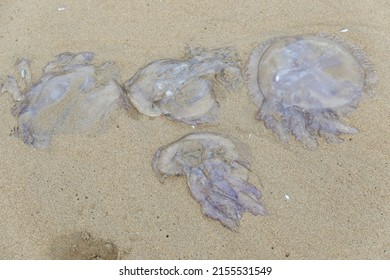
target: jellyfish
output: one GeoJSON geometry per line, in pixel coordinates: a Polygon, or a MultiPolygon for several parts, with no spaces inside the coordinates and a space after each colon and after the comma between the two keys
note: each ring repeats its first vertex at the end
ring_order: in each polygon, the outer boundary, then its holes
{"type": "Polygon", "coordinates": [[[11,112],[17,117],[17,125],[14,134],[22,139],[27,144],[37,148],[46,148],[50,145],[53,135],[61,133],[86,132],[96,132],[102,130],[113,111],[122,108],[129,109],[129,102],[118,82],[119,76],[117,68],[113,62],[107,62],[99,66],[95,66],[91,63],[94,57],[94,53],[88,52],[75,53],[64,53],[59,55],[43,69],[43,74],[36,82],[32,81],[28,60],[22,58],[16,65],[25,84],[25,89],[21,91],[14,77],[8,76],[1,89],[1,93],[10,92],[16,103],[11,112]]]}
{"type": "Polygon", "coordinates": [[[201,204],[203,214],[213,219],[218,220],[225,226],[233,230],[237,230],[243,213],[248,212],[254,215],[265,215],[267,212],[260,200],[262,196],[261,191],[256,188],[256,186],[248,182],[250,171],[250,165],[248,159],[249,155],[247,150],[242,143],[228,138],[219,134],[207,132],[189,134],[174,142],[158,149],[153,159],[152,164],[155,174],[163,181],[166,176],[178,176],[182,175],[187,177],[187,182],[193,197],[197,201],[201,204]]]}
{"type": "Polygon", "coordinates": [[[287,142],[291,134],[306,147],[310,149],[317,148],[317,137],[322,137],[328,142],[339,143],[343,141],[340,135],[345,134],[358,133],[357,129],[344,123],[342,119],[355,111],[361,99],[373,95],[376,78],[375,70],[365,54],[357,47],[334,36],[322,34],[316,36],[312,35],[281,37],[271,39],[261,44],[254,49],[250,57],[247,68],[247,83],[250,95],[259,109],[256,117],[263,121],[266,127],[272,130],[283,141],[287,142]]]}
{"type": "Polygon", "coordinates": [[[239,57],[233,49],[229,48],[222,48],[210,51],[200,48],[190,48],[188,51],[188,58],[183,60],[168,59],[155,61],[142,68],[129,80],[124,85],[125,90],[131,102],[136,108],[141,113],[151,117],[164,116],[172,120],[178,121],[193,125],[216,122],[218,116],[219,104],[214,93],[214,82],[216,81],[231,91],[236,91],[242,84],[242,78],[241,69],[239,66],[239,57]]]}

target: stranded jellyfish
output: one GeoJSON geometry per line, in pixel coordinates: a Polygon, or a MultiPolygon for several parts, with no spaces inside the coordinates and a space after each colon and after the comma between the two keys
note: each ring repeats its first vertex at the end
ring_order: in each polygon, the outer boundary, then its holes
{"type": "Polygon", "coordinates": [[[260,201],[262,195],[260,191],[252,184],[247,181],[250,173],[248,159],[249,155],[243,144],[214,133],[194,133],[185,136],[177,141],[158,149],[155,155],[152,163],[154,172],[162,180],[167,176],[176,176],[183,175],[187,176],[187,181],[193,196],[201,205],[204,214],[209,217],[218,220],[225,226],[231,229],[237,229],[239,225],[239,220],[244,212],[249,212],[255,215],[266,214],[266,210],[262,205],[260,201]]]}
{"type": "Polygon", "coordinates": [[[235,51],[229,48],[223,48],[210,51],[200,48],[192,48],[188,50],[188,58],[183,60],[160,60],[153,62],[141,69],[129,80],[125,83],[124,87],[133,105],[143,114],[154,117],[163,115],[170,119],[194,125],[202,123],[214,122],[216,120],[219,106],[214,93],[214,80],[218,82],[228,89],[234,91],[242,85],[242,77],[241,70],[238,63],[239,59],[235,51]]]}
{"type": "Polygon", "coordinates": [[[112,111],[122,107],[127,107],[128,103],[121,87],[117,81],[119,77],[118,71],[113,62],[107,62],[97,67],[91,64],[94,54],[89,52],[83,52],[78,54],[64,53],[59,55],[43,69],[43,76],[33,84],[29,68],[29,62],[23,58],[16,65],[24,81],[26,89],[21,93],[14,77],[10,75],[2,87],[1,92],[10,92],[16,102],[12,112],[18,119],[18,126],[15,131],[16,136],[22,138],[25,143],[38,148],[45,148],[49,146],[53,135],[59,133],[99,131],[103,128],[112,111]]]}
{"type": "Polygon", "coordinates": [[[332,36],[327,35],[282,37],[270,39],[254,49],[248,63],[247,72],[247,81],[250,94],[259,109],[257,118],[262,120],[268,128],[272,129],[282,141],[287,141],[292,133],[306,148],[314,148],[318,145],[316,137],[320,136],[329,142],[343,142],[339,135],[346,133],[356,133],[357,129],[342,123],[341,119],[354,111],[363,97],[373,95],[373,90],[376,80],[376,74],[364,53],[357,47],[332,36]]]}

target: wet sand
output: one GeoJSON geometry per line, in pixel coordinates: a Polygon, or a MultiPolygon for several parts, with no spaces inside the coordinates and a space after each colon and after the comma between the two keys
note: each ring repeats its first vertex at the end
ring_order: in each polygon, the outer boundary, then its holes
{"type": "Polygon", "coordinates": [[[2,162],[0,172],[0,259],[38,259],[67,258],[69,248],[63,243],[79,242],[90,257],[117,257],[127,259],[390,259],[390,188],[390,112],[389,55],[390,8],[388,1],[329,1],[325,3],[313,1],[172,1],[13,1],[7,0],[0,3],[0,81],[14,71],[13,66],[18,58],[27,57],[32,61],[32,73],[35,78],[40,76],[42,67],[56,55],[66,51],[95,51],[97,61],[115,60],[121,72],[122,82],[128,79],[141,67],[156,59],[183,57],[185,46],[200,46],[212,49],[225,46],[237,47],[245,66],[252,48],[273,36],[323,32],[339,36],[360,46],[374,63],[379,77],[376,96],[363,101],[346,122],[360,130],[358,134],[344,137],[344,144],[328,144],[321,140],[319,148],[313,151],[306,150],[295,139],[287,144],[279,142],[270,130],[255,119],[256,107],[248,96],[246,86],[233,95],[220,86],[216,90],[221,105],[220,122],[216,125],[200,126],[196,128],[162,118],[150,118],[133,112],[120,114],[106,132],[95,137],[83,135],[62,135],[54,137],[50,150],[36,150],[9,134],[17,122],[10,112],[13,102],[9,95],[0,96],[0,155],[2,162]],[[252,172],[261,178],[261,185],[255,180],[263,193],[263,202],[270,213],[267,217],[244,215],[238,232],[231,231],[201,214],[201,206],[192,198],[184,177],[168,178],[162,185],[152,172],[151,161],[157,148],[194,131],[214,131],[235,136],[248,144],[253,157],[252,172]],[[348,32],[339,32],[348,27],[348,32]],[[107,250],[107,243],[113,251],[107,250]]]}

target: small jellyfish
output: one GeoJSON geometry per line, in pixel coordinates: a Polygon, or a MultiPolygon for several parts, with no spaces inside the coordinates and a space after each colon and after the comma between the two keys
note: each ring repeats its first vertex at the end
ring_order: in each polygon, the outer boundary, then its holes
{"type": "Polygon", "coordinates": [[[239,220],[244,212],[249,212],[255,215],[265,215],[267,212],[260,201],[262,195],[260,191],[252,184],[248,182],[250,172],[248,159],[249,155],[243,144],[229,139],[218,134],[205,132],[207,133],[195,133],[189,134],[174,142],[158,149],[152,162],[153,170],[162,182],[166,176],[173,176],[186,175],[188,184],[194,199],[198,201],[202,206],[203,213],[209,217],[218,220],[225,226],[236,231],[239,225],[239,220]]]}
{"type": "Polygon", "coordinates": [[[323,137],[327,142],[338,143],[342,142],[340,135],[346,133],[357,133],[357,129],[342,123],[341,119],[356,110],[360,100],[364,97],[373,95],[376,81],[376,73],[364,53],[359,48],[333,36],[321,34],[316,36],[311,35],[273,38],[261,44],[253,50],[247,69],[247,82],[250,94],[259,109],[257,118],[262,120],[268,128],[272,129],[282,141],[288,141],[292,133],[306,148],[317,148],[317,136],[323,137]]]}
{"type": "Polygon", "coordinates": [[[219,106],[213,90],[213,82],[214,78],[218,82],[230,90],[235,92],[242,84],[242,74],[238,63],[239,59],[237,54],[231,48],[223,48],[210,51],[200,48],[191,48],[189,51],[189,58],[184,60],[160,60],[153,62],[141,69],[129,80],[125,83],[124,87],[133,105],[143,114],[154,117],[163,115],[170,119],[194,125],[204,123],[216,122],[219,106]]]}
{"type": "Polygon", "coordinates": [[[22,138],[25,143],[37,148],[47,148],[50,144],[53,135],[60,133],[83,132],[97,131],[101,130],[112,111],[121,108],[127,108],[129,103],[121,87],[118,83],[118,70],[113,62],[107,62],[96,68],[91,62],[95,55],[89,51],[76,54],[64,53],[59,55],[44,68],[42,77],[33,84],[30,72],[28,60],[22,59],[16,65],[25,83],[25,90],[21,92],[15,79],[10,75],[2,87],[1,92],[10,92],[16,102],[12,112],[18,119],[18,126],[15,132],[16,136],[22,138]]]}

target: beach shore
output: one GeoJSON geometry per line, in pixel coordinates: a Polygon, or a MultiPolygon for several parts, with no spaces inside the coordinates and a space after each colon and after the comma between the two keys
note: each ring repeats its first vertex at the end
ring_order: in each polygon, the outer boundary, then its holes
{"type": "Polygon", "coordinates": [[[346,119],[346,123],[359,129],[359,134],[345,135],[343,144],[329,144],[320,139],[318,150],[308,150],[295,140],[285,143],[278,141],[274,134],[255,118],[257,108],[249,97],[246,86],[233,94],[218,85],[215,89],[221,106],[218,124],[193,127],[161,117],[151,118],[133,111],[120,113],[106,132],[93,137],[80,134],[56,135],[49,150],[38,150],[24,144],[22,140],[10,135],[17,122],[10,112],[14,103],[10,95],[0,96],[0,157],[2,161],[0,172],[0,259],[37,259],[70,258],[68,242],[81,242],[80,248],[93,244],[97,249],[109,243],[114,253],[103,253],[105,258],[140,259],[390,259],[390,253],[390,176],[390,110],[389,51],[390,6],[388,1],[255,1],[139,1],[7,0],[0,3],[0,82],[4,81],[8,74],[15,74],[14,65],[17,59],[24,57],[30,59],[33,78],[39,78],[43,67],[59,53],[89,51],[96,53],[96,62],[115,61],[120,70],[122,83],[127,80],[140,68],[157,59],[184,57],[186,46],[214,48],[231,46],[238,49],[244,69],[251,52],[258,44],[275,36],[326,33],[338,36],[361,47],[373,63],[378,74],[377,94],[372,98],[363,100],[356,111],[346,119]],[[169,177],[161,184],[151,168],[152,157],[158,148],[194,131],[211,131],[231,135],[248,144],[252,157],[253,182],[263,193],[262,201],[269,212],[267,216],[244,215],[238,233],[227,229],[218,222],[202,215],[201,207],[192,197],[185,177],[169,177]]]}

